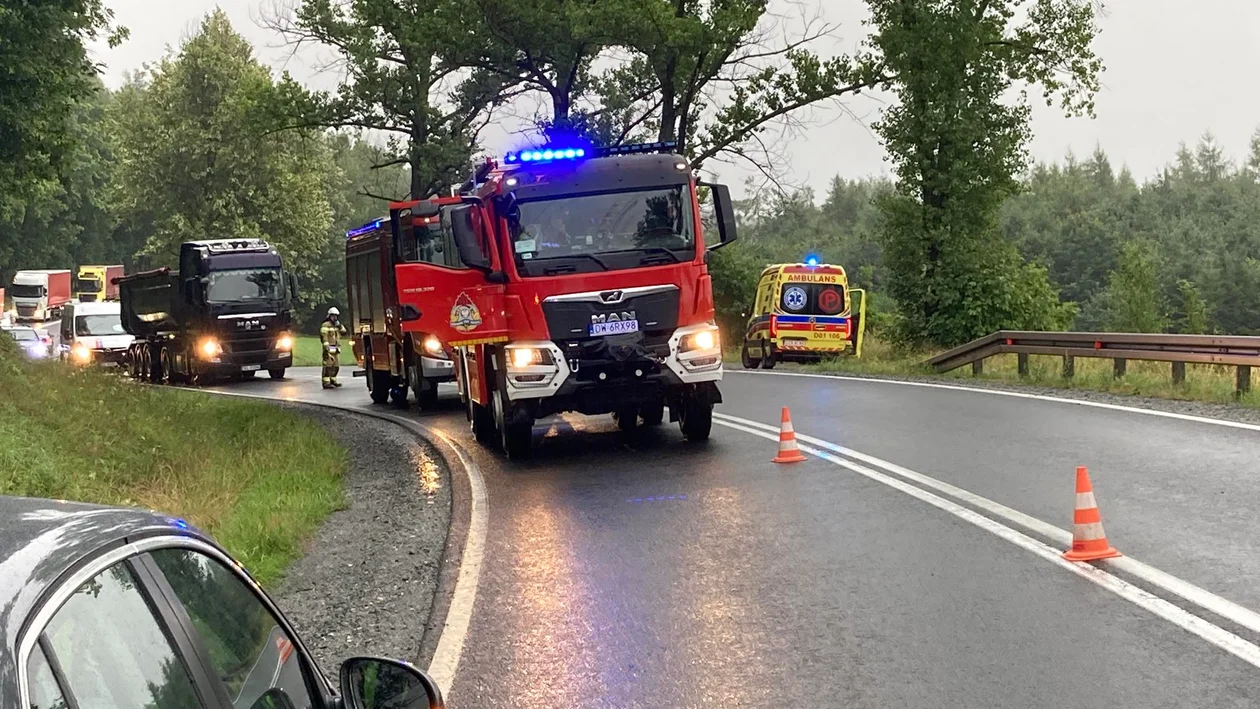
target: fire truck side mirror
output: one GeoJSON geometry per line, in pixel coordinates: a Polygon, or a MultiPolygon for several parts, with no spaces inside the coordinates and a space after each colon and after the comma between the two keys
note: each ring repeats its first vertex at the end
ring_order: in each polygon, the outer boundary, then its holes
{"type": "Polygon", "coordinates": [[[461,261],[468,267],[488,272],[492,269],[490,260],[481,248],[478,233],[474,208],[468,204],[450,209],[452,232],[461,261]]]}
{"type": "Polygon", "coordinates": [[[718,243],[706,244],[710,251],[727,245],[737,240],[737,232],[734,206],[728,187],[722,184],[708,184],[713,198],[719,238],[718,243]]]}

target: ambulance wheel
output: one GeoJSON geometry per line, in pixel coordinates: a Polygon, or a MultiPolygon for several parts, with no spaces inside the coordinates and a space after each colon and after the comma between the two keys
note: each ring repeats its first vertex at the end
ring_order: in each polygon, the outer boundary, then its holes
{"type": "Polygon", "coordinates": [[[712,422],[713,404],[694,400],[687,400],[682,405],[679,415],[679,423],[680,429],[687,440],[694,443],[706,441],[710,437],[712,422]]]}
{"type": "Polygon", "coordinates": [[[744,369],[755,369],[759,367],[762,361],[760,358],[754,358],[751,354],[749,348],[749,343],[745,340],[741,353],[741,363],[744,369]]]}
{"type": "Polygon", "coordinates": [[[778,362],[778,355],[774,350],[773,345],[769,345],[766,349],[764,356],[760,363],[762,369],[768,370],[773,369],[778,362]]]}

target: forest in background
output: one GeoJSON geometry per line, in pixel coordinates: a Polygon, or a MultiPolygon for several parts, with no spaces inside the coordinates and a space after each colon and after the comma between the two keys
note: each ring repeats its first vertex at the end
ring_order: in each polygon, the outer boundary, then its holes
{"type": "MultiPolygon", "coordinates": [[[[1043,266],[1062,303],[1070,304],[1072,318],[1064,326],[1079,330],[1202,333],[1260,334],[1260,132],[1240,165],[1225,158],[1223,149],[1209,133],[1192,146],[1182,146],[1160,173],[1139,182],[1125,169],[1114,166],[1101,148],[1083,160],[1069,154],[1059,163],[1035,165],[1021,180],[1021,191],[1002,203],[999,230],[1031,262],[1043,266]]],[[[762,193],[740,204],[742,241],[715,256],[715,285],[723,322],[729,333],[741,328],[760,269],[770,263],[802,261],[809,252],[846,268],[854,284],[872,291],[871,328],[887,332],[898,314],[887,296],[889,273],[883,263],[878,197],[894,190],[890,179],[835,180],[821,198],[808,189],[779,195],[762,193]]]]}

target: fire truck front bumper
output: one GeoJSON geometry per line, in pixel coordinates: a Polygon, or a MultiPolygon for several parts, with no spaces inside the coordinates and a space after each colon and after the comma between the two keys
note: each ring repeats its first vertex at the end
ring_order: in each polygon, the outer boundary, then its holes
{"type": "Polygon", "coordinates": [[[512,343],[505,347],[506,391],[510,401],[536,400],[538,417],[565,410],[590,414],[608,413],[633,405],[649,405],[673,397],[681,391],[698,391],[720,402],[716,386],[723,373],[720,339],[715,326],[700,324],[676,329],[666,342],[646,347],[641,338],[608,339],[578,345],[541,341],[512,343]]]}

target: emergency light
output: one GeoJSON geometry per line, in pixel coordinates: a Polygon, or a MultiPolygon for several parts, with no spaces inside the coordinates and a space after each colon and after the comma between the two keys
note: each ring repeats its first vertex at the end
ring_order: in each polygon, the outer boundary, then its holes
{"type": "Polygon", "coordinates": [[[385,222],[385,218],[375,220],[364,225],[346,232],[346,238],[350,239],[363,234],[368,233],[377,229],[385,222]]]}
{"type": "Polygon", "coordinates": [[[806,265],[810,267],[814,267],[818,266],[820,262],[818,256],[811,254],[806,257],[806,265]]]}
{"type": "MultiPolygon", "coordinates": [[[[590,151],[580,147],[541,147],[506,153],[504,160],[505,164],[548,162],[558,160],[572,160],[585,158],[590,151]]],[[[623,145],[594,149],[594,156],[600,157],[673,151],[677,149],[677,143],[673,141],[623,145]]]]}

